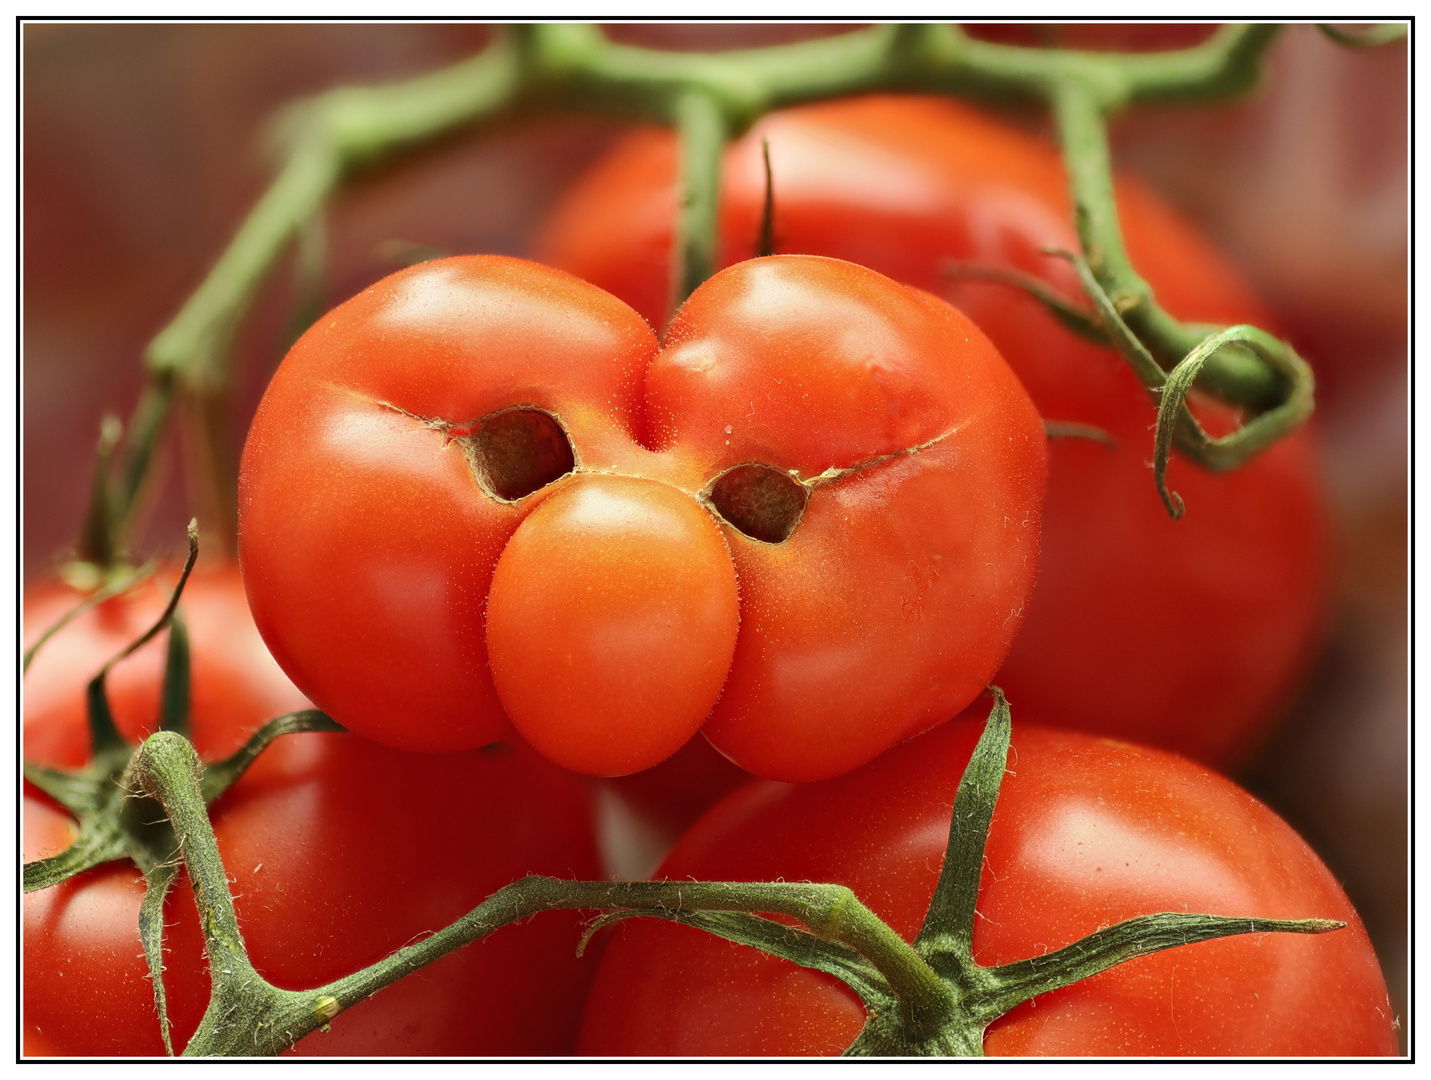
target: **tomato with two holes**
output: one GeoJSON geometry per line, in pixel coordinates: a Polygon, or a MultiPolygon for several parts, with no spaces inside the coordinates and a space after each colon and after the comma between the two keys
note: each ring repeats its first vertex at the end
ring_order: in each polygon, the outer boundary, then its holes
{"type": "Polygon", "coordinates": [[[787,255],[734,266],[708,280],[686,302],[661,345],[639,314],[611,295],[560,271],[509,258],[467,257],[428,262],[385,279],[318,321],[285,359],[262,401],[247,440],[240,476],[240,558],[254,619],[280,664],[313,701],[350,729],[397,748],[428,750],[478,746],[499,738],[509,722],[536,748],[566,767],[604,777],[640,771],[669,757],[699,731],[744,770],[789,782],[834,776],[953,716],[983,690],[1012,645],[1035,573],[1045,462],[1044,432],[1024,389],[975,324],[945,302],[846,261],[787,255]]]}
{"type": "MultiPolygon", "coordinates": [[[[495,890],[530,871],[585,879],[599,875],[588,793],[579,781],[518,744],[442,756],[398,753],[348,734],[312,733],[280,736],[210,811],[248,952],[258,972],[280,987],[304,989],[353,972],[464,914],[495,890]]],[[[339,1016],[293,1048],[298,1055],[569,1054],[592,966],[576,958],[577,919],[562,912],[505,932],[482,946],[458,952],[339,1016]]],[[[112,861],[23,898],[23,1043],[26,1056],[163,1055],[164,1045],[138,929],[144,879],[132,864],[112,861]]],[[[202,557],[180,600],[191,640],[191,737],[206,761],[227,756],[267,720],[308,704],[266,652],[247,611],[236,564],[207,569],[202,557]]],[[[73,619],[37,651],[24,683],[26,760],[55,767],[81,767],[90,753],[83,686],[102,665],[143,633],[163,611],[175,575],[162,573],[73,619]]],[[[182,872],[165,900],[165,985],[175,1051],[182,1050],[209,1002],[209,979],[193,892],[182,872]]],[[[154,730],[164,649],[157,639],[114,667],[108,679],[115,725],[132,742],[154,730]]],[[[54,854],[75,839],[74,820],[62,807],[27,782],[24,796],[22,854],[26,861],[54,854]]],[[[30,589],[25,606],[27,643],[83,598],[66,586],[30,589]]]]}

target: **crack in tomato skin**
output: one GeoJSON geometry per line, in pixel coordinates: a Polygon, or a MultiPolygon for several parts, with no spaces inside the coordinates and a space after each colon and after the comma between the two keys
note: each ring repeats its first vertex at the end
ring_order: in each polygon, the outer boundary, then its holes
{"type": "MultiPolygon", "coordinates": [[[[314,326],[281,365],[257,414],[242,463],[240,548],[256,620],[281,664],[318,705],[354,731],[401,748],[440,750],[491,742],[512,722],[566,766],[603,775],[647,767],[680,747],[698,726],[741,767],[793,780],[846,769],[952,714],[983,688],[1008,647],[1002,627],[1033,585],[1046,450],[1041,423],[1021,387],[980,332],[943,302],[837,260],[780,257],[731,269],[709,281],[689,299],[663,348],[635,311],[581,281],[518,259],[471,257],[424,263],[386,279],[314,326]],[[568,666],[552,596],[539,604],[548,613],[526,625],[515,582],[533,590],[557,563],[509,553],[530,522],[554,520],[583,490],[640,489],[703,524],[682,586],[641,577],[682,554],[639,547],[560,570],[573,601],[599,587],[671,597],[724,596],[704,646],[688,669],[672,644],[636,645],[618,662],[585,645],[580,673],[568,666]],[[770,531],[748,520],[742,533],[711,501],[715,483],[735,466],[753,463],[799,483],[806,505],[770,531]],[[484,431],[521,413],[511,423],[514,487],[484,481],[484,431]],[[618,720],[626,693],[638,700],[649,669],[668,675],[663,716],[642,704],[649,739],[618,720]],[[537,730],[565,693],[571,707],[570,750],[537,730]],[[565,437],[572,457],[536,469],[522,457],[565,437]],[[639,441],[659,418],[659,440],[639,441]]],[[[614,599],[605,628],[597,608],[586,608],[575,640],[638,639],[614,599]]],[[[564,544],[547,544],[550,561],[573,555],[564,544]]]]}

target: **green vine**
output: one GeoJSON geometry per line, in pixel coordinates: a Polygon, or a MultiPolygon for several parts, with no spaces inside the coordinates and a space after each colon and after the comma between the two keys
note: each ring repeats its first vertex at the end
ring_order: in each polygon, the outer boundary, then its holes
{"type": "MultiPolygon", "coordinates": [[[[885,25],[795,44],[708,54],[662,51],[613,43],[592,25],[557,24],[506,27],[480,55],[429,75],[387,86],[338,88],[287,108],[274,128],[284,163],[201,285],[146,349],[147,385],[130,419],[121,454],[104,491],[110,537],[85,545],[92,559],[117,559],[176,402],[186,402],[203,418],[226,385],[233,336],[259,286],[294,242],[301,242],[307,278],[317,271],[323,205],[336,188],[360,169],[458,129],[527,109],[595,109],[669,124],[680,132],[680,194],[675,235],[673,298],[678,303],[711,272],[715,253],[720,149],[766,111],[801,102],[881,89],[955,94],[1039,104],[1052,110],[1062,142],[1084,257],[1099,287],[1111,300],[1131,333],[1166,374],[1219,328],[1180,324],[1164,312],[1126,257],[1114,202],[1105,124],[1112,114],[1139,103],[1223,100],[1249,91],[1258,81],[1262,56],[1280,28],[1265,24],[1226,27],[1193,48],[1134,55],[1016,47],[976,41],[952,25],[885,25]]],[[[1304,421],[1311,408],[1311,377],[1288,346],[1225,341],[1199,365],[1198,386],[1261,420],[1257,438],[1224,441],[1215,449],[1190,434],[1192,419],[1185,409],[1160,418],[1160,428],[1176,422],[1178,449],[1209,468],[1233,468],[1304,421]]],[[[1362,45],[1394,36],[1376,27],[1354,39],[1362,45]]],[[[233,477],[224,475],[210,486],[232,495],[233,477]]]]}

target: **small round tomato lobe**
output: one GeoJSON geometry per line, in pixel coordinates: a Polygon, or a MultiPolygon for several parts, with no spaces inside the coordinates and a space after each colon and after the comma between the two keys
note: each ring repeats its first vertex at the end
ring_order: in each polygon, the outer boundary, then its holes
{"type": "Polygon", "coordinates": [[[541,752],[566,767],[594,775],[621,775],[654,765],[679,749],[699,728],[720,695],[733,654],[739,621],[739,597],[733,561],[714,519],[688,493],[652,480],[603,474],[581,475],[547,497],[517,529],[498,563],[489,595],[486,622],[489,662],[499,698],[514,726],[541,752]]]}

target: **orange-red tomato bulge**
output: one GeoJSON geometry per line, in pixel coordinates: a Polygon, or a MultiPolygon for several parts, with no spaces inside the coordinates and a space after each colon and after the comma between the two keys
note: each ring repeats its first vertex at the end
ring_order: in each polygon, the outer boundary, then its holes
{"type": "Polygon", "coordinates": [[[948,303],[844,261],[803,256],[756,260],[718,273],[690,297],[661,345],[640,315],[613,297],[560,271],[515,259],[477,256],[427,262],[384,280],[319,320],[286,357],[262,401],[245,448],[240,481],[240,559],[255,620],[281,666],[315,703],[352,730],[401,749],[454,749],[492,742],[512,723],[557,762],[604,775],[643,769],[674,753],[697,728],[743,769],[781,780],[806,780],[837,774],[952,716],[981,691],[1010,649],[1036,572],[1046,452],[1041,423],[1025,391],[981,331],[948,303]]]}
{"type": "Polygon", "coordinates": [[[623,775],[674,753],[701,727],[726,679],[739,625],[739,596],[731,556],[711,514],[674,487],[641,478],[595,475],[574,480],[547,498],[517,529],[497,565],[487,605],[487,647],[497,693],[508,715],[528,742],[558,764],[601,775],[623,775]]]}

